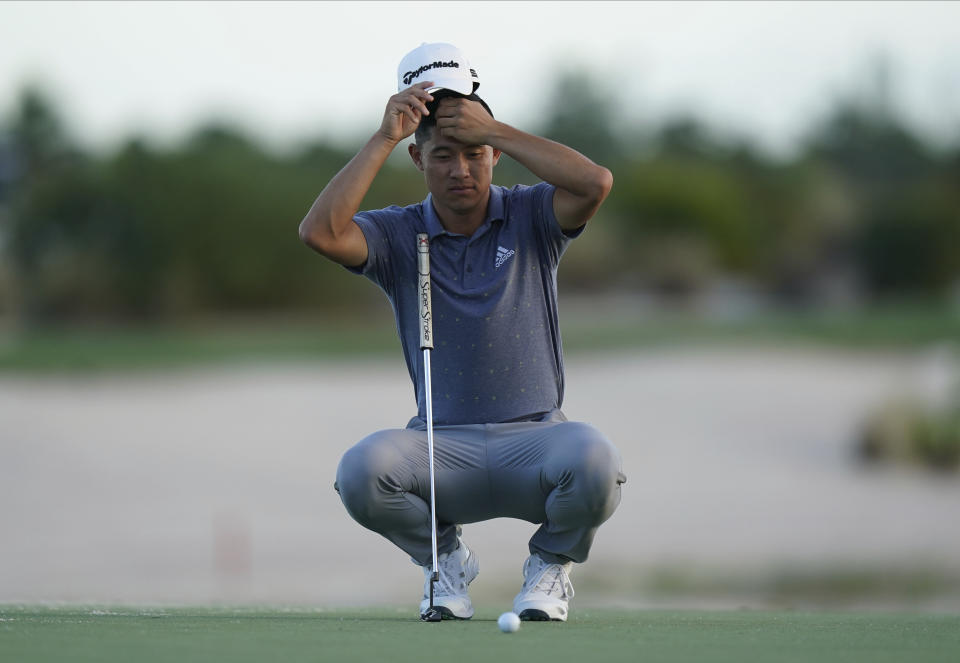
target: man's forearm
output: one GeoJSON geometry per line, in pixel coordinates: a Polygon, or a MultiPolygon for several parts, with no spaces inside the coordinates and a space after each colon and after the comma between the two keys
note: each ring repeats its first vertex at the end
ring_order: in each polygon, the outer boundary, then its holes
{"type": "Polygon", "coordinates": [[[595,163],[575,150],[556,142],[526,133],[497,121],[489,135],[488,144],[513,158],[543,180],[557,187],[553,200],[553,209],[558,223],[565,230],[574,230],[584,225],[596,212],[612,188],[613,177],[609,170],[595,163]]]}
{"type": "Polygon", "coordinates": [[[319,195],[300,225],[300,235],[303,240],[318,250],[323,246],[333,242],[346,232],[375,178],[397,143],[377,132],[357,154],[327,185],[319,195]]]}
{"type": "Polygon", "coordinates": [[[301,223],[299,229],[300,239],[319,252],[335,261],[348,266],[360,266],[368,257],[366,240],[361,230],[352,220],[376,176],[397,144],[414,133],[423,114],[427,113],[426,104],[434,98],[425,90],[432,85],[432,81],[424,81],[391,96],[386,107],[380,128],[360,151],[324,188],[301,223]]]}
{"type": "Polygon", "coordinates": [[[601,188],[609,171],[573,149],[551,140],[523,132],[503,123],[498,122],[490,138],[489,145],[507,154],[545,181],[578,196],[595,196],[601,188]]]}

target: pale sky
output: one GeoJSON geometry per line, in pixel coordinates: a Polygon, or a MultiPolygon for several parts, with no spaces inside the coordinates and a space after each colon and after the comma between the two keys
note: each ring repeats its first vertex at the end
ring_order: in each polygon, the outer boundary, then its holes
{"type": "Polygon", "coordinates": [[[145,134],[159,141],[175,141],[204,120],[217,116],[232,119],[256,136],[281,149],[318,136],[353,138],[376,130],[387,98],[396,91],[396,66],[404,54],[424,41],[450,41],[465,51],[481,77],[480,92],[501,119],[522,128],[533,129],[554,71],[564,67],[587,67],[602,85],[619,91],[621,115],[649,127],[680,108],[716,127],[751,136],[772,151],[786,151],[841,94],[866,87],[871,60],[882,53],[892,62],[896,96],[903,113],[934,143],[960,140],[960,3],[878,2],[830,3],[604,3],[554,2],[532,3],[257,3],[0,3],[0,117],[6,117],[19,90],[28,81],[39,81],[63,107],[74,137],[88,147],[110,147],[133,134],[145,134]]]}

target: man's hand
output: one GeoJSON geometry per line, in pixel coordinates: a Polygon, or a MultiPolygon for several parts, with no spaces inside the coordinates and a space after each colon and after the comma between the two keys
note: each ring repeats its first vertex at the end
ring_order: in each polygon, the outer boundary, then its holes
{"type": "Polygon", "coordinates": [[[455,97],[447,97],[440,100],[435,113],[437,127],[443,136],[452,138],[466,144],[473,145],[488,144],[491,136],[497,123],[480,103],[468,99],[455,97]]]}
{"type": "Polygon", "coordinates": [[[419,125],[422,116],[429,114],[426,104],[433,100],[433,96],[425,90],[434,84],[430,81],[425,81],[410,87],[394,95],[389,99],[379,132],[391,142],[397,143],[413,134],[419,125]]]}

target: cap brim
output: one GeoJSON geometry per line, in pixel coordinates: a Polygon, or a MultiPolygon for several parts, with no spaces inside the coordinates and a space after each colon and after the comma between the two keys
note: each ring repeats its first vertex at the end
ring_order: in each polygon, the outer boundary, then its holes
{"type": "Polygon", "coordinates": [[[453,91],[463,95],[469,95],[473,93],[474,87],[472,80],[459,78],[455,79],[445,79],[441,77],[437,77],[433,79],[434,85],[426,90],[431,93],[438,90],[445,89],[453,91]]]}

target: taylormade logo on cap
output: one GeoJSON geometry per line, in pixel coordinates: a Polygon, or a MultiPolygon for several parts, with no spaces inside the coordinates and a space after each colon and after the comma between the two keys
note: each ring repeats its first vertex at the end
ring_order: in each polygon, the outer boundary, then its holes
{"type": "Polygon", "coordinates": [[[442,62],[437,61],[432,63],[427,64],[420,67],[415,71],[406,72],[402,78],[404,84],[408,86],[412,84],[414,80],[420,77],[425,71],[436,68],[447,67],[459,68],[460,64],[454,61],[442,62]]]}
{"type": "Polygon", "coordinates": [[[427,90],[431,92],[440,89],[448,89],[464,95],[471,95],[479,86],[479,80],[476,72],[470,65],[464,54],[455,46],[445,43],[424,43],[402,58],[398,70],[398,92],[415,84],[429,79],[435,84],[427,90]]]}

